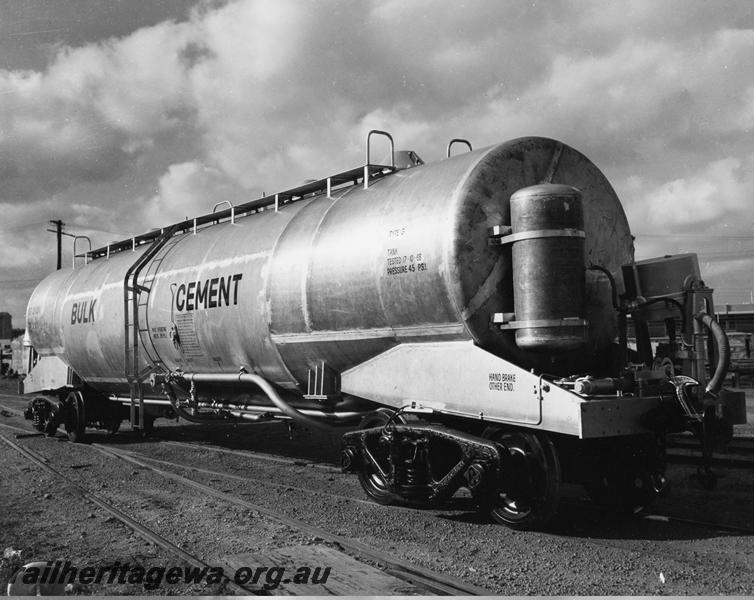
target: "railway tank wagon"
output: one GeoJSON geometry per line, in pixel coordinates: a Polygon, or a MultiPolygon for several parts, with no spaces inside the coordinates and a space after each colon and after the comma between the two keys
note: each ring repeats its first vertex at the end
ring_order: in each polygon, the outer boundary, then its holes
{"type": "Polygon", "coordinates": [[[720,391],[727,361],[725,336],[711,317],[711,291],[703,285],[694,255],[635,264],[631,231],[616,193],[596,166],[579,152],[553,139],[523,138],[479,150],[462,153],[428,165],[412,153],[392,153],[390,165],[370,162],[370,136],[384,132],[369,132],[365,166],[84,253],[85,265],[52,274],[35,289],[26,312],[29,332],[43,368],[68,372],[55,378],[39,376],[29,413],[42,431],[64,423],[74,439],[82,437],[85,425],[98,424],[115,430],[124,416],[136,427],[148,431],[155,416],[181,416],[192,421],[285,419],[310,426],[350,428],[343,438],[343,468],[358,474],[366,493],[379,502],[437,503],[464,486],[497,521],[519,528],[542,527],[556,511],[562,479],[583,481],[596,501],[631,509],[662,489],[662,437],[669,429],[727,430],[740,398],[720,391]],[[658,365],[645,329],[649,320],[664,320],[668,326],[668,356],[658,365]],[[627,321],[636,330],[636,350],[627,346],[627,321]]]}

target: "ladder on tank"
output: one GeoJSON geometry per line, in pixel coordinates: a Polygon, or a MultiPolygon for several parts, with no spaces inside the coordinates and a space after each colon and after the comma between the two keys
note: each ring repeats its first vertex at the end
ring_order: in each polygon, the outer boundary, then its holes
{"type": "Polygon", "coordinates": [[[143,334],[148,332],[148,326],[142,326],[139,316],[140,310],[147,305],[149,292],[158,268],[164,257],[155,258],[179,229],[175,225],[162,231],[152,244],[131,266],[126,273],[124,280],[124,361],[125,373],[130,389],[130,423],[133,428],[144,429],[145,418],[142,382],[161,362],[151,355],[143,338],[143,334]],[[145,369],[140,369],[140,345],[144,347],[149,363],[145,369]],[[146,275],[143,280],[139,282],[141,271],[149,264],[146,275]]]}
{"type": "Polygon", "coordinates": [[[145,376],[152,372],[160,370],[168,371],[155,348],[153,336],[149,334],[150,329],[149,322],[149,314],[146,310],[152,285],[163,261],[170,249],[178,240],[174,233],[172,237],[163,244],[155,255],[148,263],[146,270],[138,283],[138,297],[137,312],[138,320],[133,323],[137,329],[144,355],[151,367],[145,372],[145,376]]]}

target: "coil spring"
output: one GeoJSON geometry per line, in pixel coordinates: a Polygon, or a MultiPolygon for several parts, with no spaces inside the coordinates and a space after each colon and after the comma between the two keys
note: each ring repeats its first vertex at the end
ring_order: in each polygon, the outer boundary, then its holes
{"type": "Polygon", "coordinates": [[[413,487],[426,485],[428,482],[427,474],[424,468],[417,468],[411,461],[407,460],[397,466],[395,474],[396,480],[403,486],[413,487]]]}
{"type": "Polygon", "coordinates": [[[395,468],[395,480],[399,485],[407,487],[426,486],[429,480],[426,461],[425,450],[420,444],[413,444],[408,447],[410,456],[402,457],[401,460],[396,461],[395,468]]]}

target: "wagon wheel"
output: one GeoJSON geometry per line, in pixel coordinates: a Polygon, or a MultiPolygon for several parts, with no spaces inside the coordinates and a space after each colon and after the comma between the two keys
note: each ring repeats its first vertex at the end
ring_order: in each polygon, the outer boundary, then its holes
{"type": "Polygon", "coordinates": [[[85,408],[83,397],[81,392],[75,391],[69,393],[65,401],[65,415],[64,424],[69,440],[75,443],[84,441],[86,421],[85,408]]]}
{"type": "Polygon", "coordinates": [[[557,511],[560,497],[561,467],[554,445],[546,433],[529,431],[489,428],[482,435],[500,444],[504,456],[499,479],[493,489],[487,489],[478,499],[482,511],[486,512],[497,522],[515,529],[526,530],[542,528],[553,518],[557,511]]]}
{"type": "MultiPolygon", "coordinates": [[[[359,481],[367,496],[380,504],[387,505],[398,501],[399,497],[390,492],[388,482],[384,475],[377,466],[365,462],[358,474],[359,481]]],[[[396,423],[402,423],[406,422],[400,415],[396,415],[395,411],[385,408],[380,408],[363,418],[359,425],[359,429],[367,429],[386,425],[391,420],[396,423]]],[[[369,450],[377,463],[384,469],[389,468],[389,448],[378,443],[370,445],[369,450]]]]}

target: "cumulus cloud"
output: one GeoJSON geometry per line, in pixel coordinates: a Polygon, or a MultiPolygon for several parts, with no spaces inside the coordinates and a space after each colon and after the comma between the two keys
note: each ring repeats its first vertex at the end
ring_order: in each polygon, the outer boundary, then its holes
{"type": "Polygon", "coordinates": [[[7,122],[1,149],[23,149],[6,169],[25,182],[35,179],[29,194],[58,191],[75,182],[118,177],[136,166],[135,159],[178,131],[192,131],[200,156],[192,156],[216,167],[248,189],[292,184],[316,171],[348,166],[335,153],[358,157],[366,126],[389,127],[405,145],[429,145],[438,156],[446,140],[460,133],[475,138],[476,145],[533,133],[564,137],[600,150],[613,148],[607,159],[623,168],[627,152],[614,150],[619,144],[634,147],[633,157],[704,134],[728,134],[750,124],[753,92],[746,75],[752,71],[754,30],[710,29],[698,39],[640,35],[669,9],[636,2],[625,15],[612,4],[555,2],[545,10],[482,0],[468,9],[431,2],[354,4],[334,1],[316,6],[288,0],[248,0],[198,8],[187,23],[166,22],[125,36],[77,48],[62,48],[45,73],[5,73],[0,81],[7,122]],[[628,22],[640,31],[630,35],[621,26],[628,22]],[[43,158],[56,155],[54,166],[43,158]]]}
{"type": "Polygon", "coordinates": [[[115,179],[127,169],[136,149],[151,145],[159,134],[180,124],[179,114],[192,104],[185,102],[185,74],[177,52],[186,41],[186,26],[167,24],[138,31],[123,40],[109,40],[98,44],[75,49],[63,48],[45,73],[21,72],[0,72],[0,99],[2,131],[0,151],[7,176],[0,183],[0,194],[7,197],[9,185],[16,196],[37,197],[42,193],[54,193],[80,182],[115,179]]]}
{"type": "Polygon", "coordinates": [[[740,220],[752,166],[750,134],[754,116],[754,17],[747,2],[712,3],[638,0],[628,4],[575,0],[537,4],[483,0],[468,4],[389,0],[356,3],[339,0],[307,3],[291,0],[239,0],[201,3],[182,21],[165,21],[127,34],[73,47],[61,45],[42,71],[0,70],[0,205],[22,207],[12,214],[20,225],[59,217],[78,228],[102,229],[101,242],[209,211],[214,203],[226,199],[238,202],[354,166],[362,162],[364,136],[370,128],[391,130],[399,147],[414,149],[428,161],[442,157],[448,139],[465,136],[477,147],[524,135],[558,137],[587,154],[610,177],[638,231],[682,230],[714,221],[740,220]],[[661,203],[664,217],[647,214],[661,203]]]}
{"type": "Polygon", "coordinates": [[[685,177],[653,185],[639,178],[633,178],[630,183],[632,199],[628,211],[635,228],[645,233],[675,232],[693,229],[701,229],[728,221],[742,220],[748,227],[751,223],[751,191],[754,187],[754,154],[743,158],[729,157],[711,162],[698,172],[685,177]]]}
{"type": "MultiPolygon", "coordinates": [[[[657,213],[668,213],[674,210],[678,212],[674,222],[684,224],[704,224],[715,220],[729,213],[739,213],[749,207],[751,190],[754,186],[754,157],[749,157],[746,167],[739,158],[730,157],[710,163],[704,171],[688,178],[676,180],[665,184],[648,196],[656,198],[657,213]]],[[[654,222],[659,221],[655,215],[654,222]]]]}
{"type": "MultiPolygon", "coordinates": [[[[159,180],[158,193],[143,202],[141,208],[143,212],[142,219],[146,222],[159,226],[177,222],[196,216],[212,212],[214,206],[219,203],[229,202],[234,205],[249,199],[242,188],[233,184],[225,175],[215,168],[208,167],[196,161],[170,165],[168,170],[159,180]]],[[[228,206],[223,204],[217,210],[224,210],[228,206]]]]}

